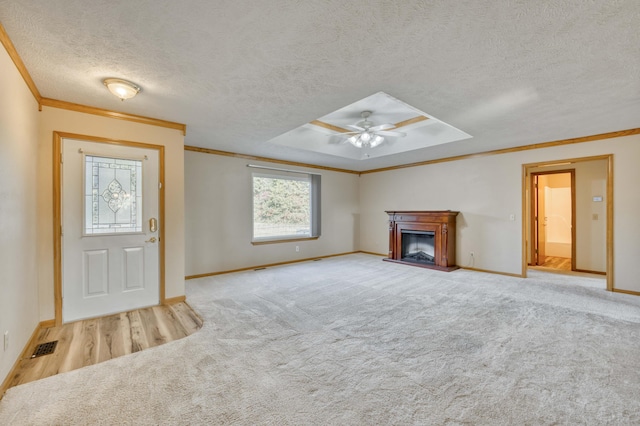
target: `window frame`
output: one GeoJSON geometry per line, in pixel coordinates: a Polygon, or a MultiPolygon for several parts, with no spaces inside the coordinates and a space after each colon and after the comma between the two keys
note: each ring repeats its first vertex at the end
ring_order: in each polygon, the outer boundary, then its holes
{"type": "Polygon", "coordinates": [[[321,194],[320,175],[304,172],[265,168],[264,170],[251,172],[251,225],[252,229],[251,236],[251,243],[255,245],[270,244],[284,242],[315,240],[320,237],[320,217],[321,211],[320,204],[321,194]],[[309,233],[301,236],[295,234],[255,237],[255,200],[254,196],[255,180],[256,177],[275,179],[303,181],[308,181],[310,189],[310,218],[309,233]]]}

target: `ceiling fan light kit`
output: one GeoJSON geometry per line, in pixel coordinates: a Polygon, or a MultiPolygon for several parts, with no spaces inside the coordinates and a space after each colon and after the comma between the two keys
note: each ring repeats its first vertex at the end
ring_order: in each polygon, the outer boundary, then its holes
{"type": "Polygon", "coordinates": [[[356,131],[346,133],[351,135],[347,140],[347,141],[357,148],[373,148],[382,144],[385,140],[384,136],[389,136],[404,137],[406,134],[402,132],[397,132],[389,131],[387,130],[396,127],[390,124],[385,124],[374,126],[374,123],[368,120],[368,117],[373,113],[370,111],[363,111],[361,115],[364,120],[354,125],[348,125],[346,126],[356,131]]]}
{"type": "Polygon", "coordinates": [[[347,139],[349,143],[358,148],[368,147],[373,148],[379,145],[384,141],[384,137],[377,135],[372,136],[369,132],[365,132],[358,135],[351,136],[347,139]]]}

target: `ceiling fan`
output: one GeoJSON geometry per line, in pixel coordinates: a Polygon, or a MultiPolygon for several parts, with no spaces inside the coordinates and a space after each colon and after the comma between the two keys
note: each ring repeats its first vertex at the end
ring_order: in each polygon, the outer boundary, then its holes
{"type": "Polygon", "coordinates": [[[373,148],[384,142],[385,136],[400,137],[406,136],[406,133],[388,130],[396,127],[391,124],[383,124],[375,126],[373,122],[369,121],[368,119],[372,113],[371,111],[364,111],[360,114],[364,120],[354,125],[345,126],[354,131],[343,133],[343,135],[350,135],[347,140],[349,143],[358,148],[368,147],[373,148]]]}

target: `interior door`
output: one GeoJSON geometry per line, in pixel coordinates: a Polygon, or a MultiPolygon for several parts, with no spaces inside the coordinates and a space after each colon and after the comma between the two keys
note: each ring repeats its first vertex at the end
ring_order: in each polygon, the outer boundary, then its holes
{"type": "Polygon", "coordinates": [[[63,321],[67,322],[119,312],[158,304],[160,291],[158,230],[159,204],[159,152],[153,149],[69,139],[63,139],[62,188],[62,271],[63,321]]]}
{"type": "Polygon", "coordinates": [[[537,176],[537,183],[535,192],[537,201],[536,204],[537,207],[536,216],[538,224],[537,229],[538,233],[537,238],[537,265],[543,265],[546,260],[546,230],[547,222],[545,202],[545,186],[541,181],[540,176],[537,176]]]}
{"type": "Polygon", "coordinates": [[[531,174],[531,195],[532,231],[532,265],[541,265],[546,261],[545,250],[545,246],[546,236],[545,232],[546,218],[544,215],[544,188],[541,188],[540,181],[540,175],[536,174],[531,174]]]}
{"type": "Polygon", "coordinates": [[[532,173],[531,178],[531,211],[532,225],[531,229],[532,233],[532,245],[531,249],[532,265],[538,265],[538,244],[539,246],[538,237],[538,229],[539,225],[538,218],[538,194],[537,190],[538,184],[538,175],[532,173]]]}

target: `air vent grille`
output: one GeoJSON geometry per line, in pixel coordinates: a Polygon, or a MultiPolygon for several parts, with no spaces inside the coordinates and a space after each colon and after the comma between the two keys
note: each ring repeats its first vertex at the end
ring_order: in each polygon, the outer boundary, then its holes
{"type": "Polygon", "coordinates": [[[48,342],[41,344],[39,344],[36,348],[31,358],[34,358],[42,356],[51,354],[54,352],[58,342],[57,340],[55,341],[48,342]]]}

